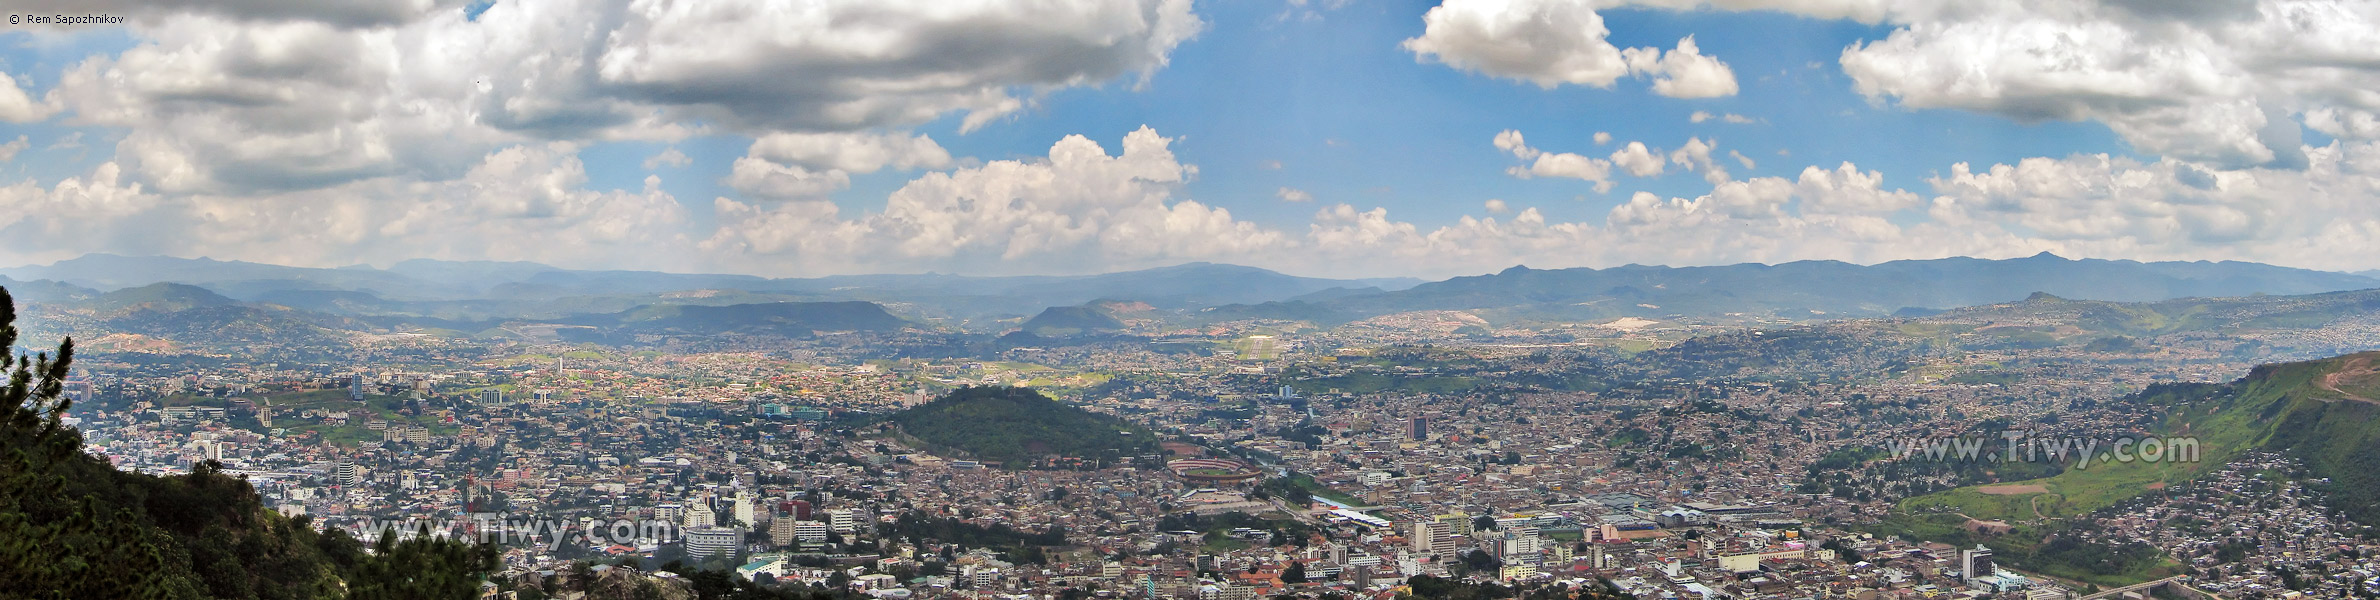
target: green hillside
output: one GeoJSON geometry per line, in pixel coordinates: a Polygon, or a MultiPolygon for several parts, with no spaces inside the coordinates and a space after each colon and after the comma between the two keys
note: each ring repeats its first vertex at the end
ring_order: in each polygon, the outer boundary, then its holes
{"type": "Polygon", "coordinates": [[[2239,380],[2224,384],[2163,384],[2120,400],[2141,410],[2162,412],[2166,417],[2156,436],[2192,438],[2198,442],[2197,462],[2099,462],[2041,479],[1991,484],[1997,494],[1985,492],[1986,486],[1969,486],[1903,500],[1879,530],[1957,544],[1988,543],[2011,563],[2058,575],[2108,584],[2148,580],[2166,573],[2173,565],[2140,548],[2058,548],[2056,533],[2089,523],[2082,516],[2157,488],[2192,480],[2246,450],[2266,450],[2296,457],[2307,467],[2308,486],[2326,492],[2335,508],[2364,524],[2380,523],[2380,398],[2380,352],[2367,352],[2321,360],[2259,366],[2239,380]],[[2005,520],[2018,525],[2012,534],[1985,540],[1957,527],[1969,518],[2005,520]],[[2038,492],[2008,493],[2037,485],[2038,492]]]}
{"type": "MultiPolygon", "coordinates": [[[[219,473],[216,463],[199,463],[186,475],[163,477],[117,471],[107,462],[82,452],[83,437],[60,420],[72,402],[61,394],[72,356],[71,340],[50,354],[20,363],[11,376],[21,384],[0,389],[0,485],[0,574],[0,598],[351,598],[467,598],[475,596],[480,581],[498,565],[492,547],[427,539],[399,542],[386,538],[370,552],[340,529],[318,534],[304,517],[289,519],[265,508],[247,481],[219,473]]],[[[17,339],[12,301],[0,290],[0,347],[10,347],[17,339]]]]}
{"type": "Polygon", "coordinates": [[[2182,397],[2174,407],[2183,432],[2203,438],[2217,438],[2290,455],[2302,461],[2315,481],[2312,487],[2329,493],[2331,500],[2351,518],[2366,524],[2380,523],[2380,352],[2366,352],[2318,361],[2262,366],[2229,389],[2208,389],[2196,397],[2182,397]]]}
{"type": "Polygon", "coordinates": [[[816,331],[898,331],[910,324],[871,302],[845,301],[841,302],[780,302],[718,306],[679,304],[649,305],[619,313],[565,322],[615,327],[624,331],[647,333],[720,334],[772,334],[805,337],[816,331]]]}
{"type": "Polygon", "coordinates": [[[1021,330],[1040,336],[1065,336],[1117,331],[1125,328],[1125,324],[1101,308],[1090,306],[1066,306],[1048,308],[1023,324],[1021,330]]]}
{"type": "Polygon", "coordinates": [[[2159,436],[2184,436],[2198,440],[2198,462],[2095,462],[2087,469],[2069,469],[2052,477],[1997,485],[2040,485],[2045,493],[1986,495],[1970,486],[1902,501],[1903,509],[1952,508],[1976,518],[2020,520],[2079,516],[2137,495],[2158,483],[2171,484],[2188,480],[2244,450],[2261,449],[2289,454],[2303,460],[2314,478],[2330,478],[2329,489],[2340,508],[2364,523],[2380,522],[2380,402],[2380,351],[2313,361],[2259,366],[2245,377],[2227,384],[2160,384],[2121,401],[2167,414],[2159,436]]]}
{"type": "Polygon", "coordinates": [[[1054,401],[1030,389],[1011,387],[971,387],[959,389],[926,404],[893,415],[885,421],[935,454],[999,462],[1011,468],[1022,467],[1044,458],[1061,457],[1091,460],[1102,466],[1118,464],[1135,456],[1157,452],[1157,440],[1155,433],[1111,416],[1092,413],[1054,401]]]}
{"type": "Polygon", "coordinates": [[[164,311],[168,312],[192,308],[231,305],[234,301],[201,287],[174,283],[157,283],[148,285],[108,292],[90,300],[89,304],[94,310],[103,314],[142,310],[164,311]]]}

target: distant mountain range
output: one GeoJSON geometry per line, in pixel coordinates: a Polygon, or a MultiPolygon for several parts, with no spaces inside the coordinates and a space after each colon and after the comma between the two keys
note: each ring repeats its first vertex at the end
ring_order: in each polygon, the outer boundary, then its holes
{"type": "Polygon", "coordinates": [[[1496,274],[1454,278],[1407,288],[1276,303],[1271,306],[1237,306],[1212,309],[1247,316],[1281,315],[1285,320],[1344,319],[1418,310],[1485,310],[1504,320],[1580,320],[1631,316],[1655,318],[1713,316],[1736,313],[1794,318],[1888,316],[2021,300],[2039,291],[2070,299],[2140,302],[2190,297],[2223,297],[2262,294],[2289,295],[2380,288],[2380,278],[2241,262],[2140,262],[2124,260],[2072,260],[2045,253],[2026,258],[2001,260],[1966,258],[1896,261],[1867,266],[1831,261],[1803,261],[1773,265],[1751,264],[1681,268],[1633,265],[1606,269],[1581,268],[1544,270],[1515,267],[1496,274]]]}
{"type": "Polygon", "coordinates": [[[706,335],[725,333],[803,337],[817,331],[860,331],[883,332],[897,331],[909,326],[909,322],[889,313],[880,304],[858,301],[832,302],[786,302],[716,306],[667,304],[646,306],[618,313],[583,316],[560,321],[628,334],[648,333],[706,335]]]}
{"type": "Polygon", "coordinates": [[[2040,293],[2076,300],[2151,302],[2181,298],[2303,294],[2380,288],[2374,277],[2237,262],[2155,262],[2067,259],[2048,254],[2009,260],[1958,258],[1891,262],[1868,266],[1829,261],[1699,267],[1525,268],[1427,283],[1409,279],[1326,279],[1292,276],[1257,268],[1205,263],[1089,276],[874,275],[779,279],[734,275],[569,270],[531,263],[411,260],[389,267],[307,268],[203,259],[90,255],[49,265],[0,269],[0,283],[27,304],[136,332],[168,332],[174,323],[220,327],[242,339],[315,336],[316,330],[443,330],[476,336],[541,331],[609,339],[622,335],[808,335],[813,332],[917,330],[990,334],[1018,331],[1042,337],[1114,335],[1146,325],[1200,325],[1237,321],[1294,321],[1329,326],[1380,315],[1431,310],[1466,310],[1498,323],[1571,322],[1618,318],[1821,318],[1932,314],[1947,309],[2012,302],[2040,293]],[[244,319],[280,324],[244,329],[244,319]]]}
{"type": "Polygon", "coordinates": [[[0,282],[30,303],[58,303],[90,299],[109,291],[167,282],[195,286],[237,301],[267,303],[328,313],[361,316],[420,316],[446,319],[551,318],[618,312],[655,304],[723,305],[794,301],[869,301],[893,307],[908,316],[979,329],[993,329],[1050,307],[1077,305],[1101,299],[1126,299],[1168,309],[1258,303],[1335,290],[1405,289],[1422,281],[1408,278],[1338,280],[1292,276],[1257,268],[1205,263],[1097,275],[985,277],[940,274],[841,276],[773,279],[739,275],[567,270],[533,263],[410,260],[382,269],[367,266],[304,268],[235,261],[93,254],[52,264],[0,269],[0,282]]]}

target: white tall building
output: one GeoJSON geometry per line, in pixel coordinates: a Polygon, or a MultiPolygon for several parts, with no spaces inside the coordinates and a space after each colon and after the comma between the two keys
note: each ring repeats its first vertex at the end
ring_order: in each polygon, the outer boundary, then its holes
{"type": "Polygon", "coordinates": [[[716,524],[715,515],[706,500],[697,498],[687,503],[684,513],[684,519],[681,524],[684,528],[691,529],[701,527],[710,527],[716,524]]]}
{"type": "Polygon", "coordinates": [[[1506,532],[1501,551],[1502,555],[1507,563],[1518,564],[1534,564],[1539,561],[1542,548],[1542,539],[1535,527],[1515,527],[1506,532]]]}
{"type": "Polygon", "coordinates": [[[866,509],[858,508],[836,509],[828,512],[828,521],[834,532],[849,533],[854,531],[858,528],[860,521],[873,520],[866,515],[866,509]]]}
{"type": "Polygon", "coordinates": [[[827,523],[816,521],[796,521],[793,526],[793,536],[795,540],[807,543],[821,543],[827,541],[830,531],[827,523]]]}
{"type": "Polygon", "coordinates": [[[1993,560],[1993,552],[1988,547],[1978,544],[1975,548],[1962,550],[1959,554],[1962,580],[1969,582],[1996,574],[1996,570],[1993,560]]]}
{"type": "Polygon", "coordinates": [[[755,527],[757,523],[755,504],[755,498],[747,491],[738,491],[731,501],[732,513],[737,522],[742,523],[744,527],[755,527]]]}
{"type": "Polygon", "coordinates": [[[335,462],[332,472],[335,483],[346,486],[353,486],[361,484],[365,476],[365,469],[350,460],[342,459],[335,462]]]}

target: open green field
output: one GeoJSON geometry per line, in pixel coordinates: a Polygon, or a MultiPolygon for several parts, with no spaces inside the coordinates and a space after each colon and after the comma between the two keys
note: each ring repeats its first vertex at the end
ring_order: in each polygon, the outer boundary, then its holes
{"type": "MultiPolygon", "coordinates": [[[[2259,382],[2243,391],[2243,401],[2226,404],[2202,402],[2184,405],[2169,416],[2158,437],[2185,437],[2197,441],[2196,461],[2124,462],[2095,459],[2084,468],[2071,468],[2047,478],[1979,486],[1969,486],[1902,500],[1896,507],[1902,512],[1950,509],[1980,519],[1995,519],[2013,522],[2081,516],[2163,485],[2178,484],[2195,478],[2242,451],[2264,444],[2272,426],[2260,409],[2289,391],[2306,389],[2305,375],[2282,382],[2259,382]],[[1985,494],[1983,487],[2011,488],[2036,485],[2045,491],[2039,493],[1985,494]]],[[[2105,455],[2114,440],[2102,440],[2095,453],[2105,455]]]]}
{"type": "MultiPolygon", "coordinates": [[[[2121,399],[2167,415],[2157,436],[2195,441],[2196,460],[2148,462],[2101,462],[2040,479],[1961,488],[1902,500],[1892,514],[1872,528],[1875,533],[1957,544],[1986,543],[2009,558],[2010,564],[2049,575],[2113,586],[2148,580],[2178,572],[2171,559],[2150,549],[2093,547],[2074,541],[2082,536],[2052,534],[2093,524],[2087,514],[2159,487],[2189,481],[2249,449],[2287,451],[2307,461],[2308,471],[2352,514],[2380,496],[2380,474],[2371,466],[2380,438],[2373,424],[2380,419],[2380,408],[2358,392],[2380,377],[2380,354],[2366,353],[2324,360],[2261,366],[2233,384],[2183,384],[2153,387],[2138,396],[2121,399]],[[2007,520],[2015,529],[2005,536],[1983,538],[1960,527],[1969,518],[2007,520]]],[[[2132,323],[2136,326],[2172,327],[2172,323],[2132,323]]]]}
{"type": "Polygon", "coordinates": [[[1209,554],[1223,553],[1240,550],[1244,550],[1252,546],[1248,542],[1215,532],[1209,532],[1203,538],[1201,550],[1209,554]]]}
{"type": "Polygon", "coordinates": [[[2218,457],[2202,457],[2202,461],[2194,463],[2095,462],[2083,470],[2070,469],[2053,477],[1983,486],[1969,486],[1902,500],[1896,507],[1902,511],[1925,511],[1946,509],[1979,519],[2024,522],[2080,516],[2148,491],[2158,484],[2177,484],[2196,477],[2212,464],[2220,464],[2218,457]],[[2038,485],[2045,492],[1985,493],[1983,488],[2013,488],[2038,485]]]}
{"type": "Polygon", "coordinates": [[[1653,339],[1631,338],[1610,339],[1609,346],[1620,352],[1631,355],[1647,352],[1662,347],[1664,342],[1653,339]]]}
{"type": "Polygon", "coordinates": [[[1993,549],[1998,562],[2022,570],[2112,588],[2163,578],[2180,573],[2181,564],[2151,547],[2139,546],[2116,548],[2081,542],[2070,536],[2051,538],[2049,534],[2065,529],[2061,527],[2019,526],[2013,533],[1995,537],[1978,536],[1960,527],[1967,519],[1954,514],[1942,513],[1919,514],[1897,513],[1867,528],[1871,533],[1944,543],[1963,548],[1983,544],[1993,549]]]}

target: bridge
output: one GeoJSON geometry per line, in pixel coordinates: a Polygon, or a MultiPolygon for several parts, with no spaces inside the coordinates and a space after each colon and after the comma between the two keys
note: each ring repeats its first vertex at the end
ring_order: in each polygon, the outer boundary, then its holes
{"type": "Polygon", "coordinates": [[[2076,600],[2100,600],[2110,598],[2118,598],[2123,594],[2129,592],[2139,592],[2144,596],[2150,595],[2157,587],[2171,585],[2173,590],[2183,597],[2206,598],[2221,600],[2219,596],[2188,586],[2186,576],[2174,576],[2113,589],[2081,597],[2076,600]]]}

